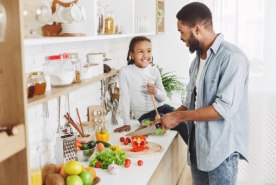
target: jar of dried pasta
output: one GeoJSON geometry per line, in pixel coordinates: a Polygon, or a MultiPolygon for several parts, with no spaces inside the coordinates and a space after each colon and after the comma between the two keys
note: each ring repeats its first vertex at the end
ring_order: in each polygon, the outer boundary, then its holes
{"type": "Polygon", "coordinates": [[[46,89],[46,78],[44,76],[43,72],[41,71],[37,72],[33,72],[31,73],[32,77],[33,81],[34,79],[35,86],[34,95],[40,95],[45,93],[46,89]]]}
{"type": "Polygon", "coordinates": [[[114,34],[115,32],[115,21],[114,12],[112,11],[107,11],[105,14],[105,34],[114,34]]]}

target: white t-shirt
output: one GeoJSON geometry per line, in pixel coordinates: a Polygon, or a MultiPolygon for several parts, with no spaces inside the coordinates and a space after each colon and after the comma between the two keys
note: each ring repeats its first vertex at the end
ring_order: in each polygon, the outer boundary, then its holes
{"type": "Polygon", "coordinates": [[[195,109],[197,109],[197,98],[199,83],[202,71],[204,67],[206,60],[207,59],[204,60],[200,58],[200,62],[198,72],[196,79],[196,87],[195,91],[196,89],[195,104],[195,109]]]}

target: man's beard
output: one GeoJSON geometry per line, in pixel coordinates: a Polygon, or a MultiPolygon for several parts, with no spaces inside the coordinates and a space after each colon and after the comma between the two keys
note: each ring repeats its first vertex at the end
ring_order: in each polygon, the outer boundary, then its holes
{"type": "Polygon", "coordinates": [[[190,53],[192,54],[197,50],[202,51],[201,47],[200,49],[200,44],[199,40],[195,37],[192,31],[190,32],[190,36],[188,40],[188,43],[190,47],[189,48],[190,53]]]}

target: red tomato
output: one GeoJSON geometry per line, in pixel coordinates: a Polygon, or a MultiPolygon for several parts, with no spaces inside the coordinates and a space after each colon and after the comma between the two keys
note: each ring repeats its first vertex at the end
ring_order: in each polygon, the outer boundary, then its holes
{"type": "Polygon", "coordinates": [[[128,141],[126,139],[124,142],[124,145],[128,145],[128,141]]]}
{"type": "Polygon", "coordinates": [[[76,140],[77,143],[82,143],[78,140],[76,140]]]}
{"type": "Polygon", "coordinates": [[[143,161],[141,160],[138,161],[138,166],[142,166],[143,165],[143,161]]]}
{"type": "Polygon", "coordinates": [[[121,137],[120,140],[122,142],[124,142],[125,138],[123,137],[121,137]]]}
{"type": "Polygon", "coordinates": [[[96,164],[96,168],[101,168],[101,162],[97,162],[96,164]]]}
{"type": "Polygon", "coordinates": [[[130,167],[130,163],[125,163],[125,167],[127,168],[130,167]]]}
{"type": "Polygon", "coordinates": [[[126,159],[125,162],[126,163],[130,163],[131,165],[131,160],[130,159],[126,159]]]}
{"type": "Polygon", "coordinates": [[[128,136],[126,139],[130,144],[131,140],[128,136]]]}

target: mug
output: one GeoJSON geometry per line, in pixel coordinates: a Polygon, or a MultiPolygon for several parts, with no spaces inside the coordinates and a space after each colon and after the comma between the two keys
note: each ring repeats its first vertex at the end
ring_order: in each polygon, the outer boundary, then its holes
{"type": "Polygon", "coordinates": [[[85,10],[83,6],[81,6],[79,7],[82,14],[82,19],[80,20],[86,20],[87,18],[85,10]]]}
{"type": "Polygon", "coordinates": [[[67,23],[66,16],[65,16],[67,11],[66,8],[65,8],[57,3],[56,6],[56,10],[54,14],[52,16],[53,21],[57,23],[67,23]]]}
{"type": "Polygon", "coordinates": [[[72,3],[68,9],[66,13],[66,19],[70,21],[77,21],[81,20],[82,16],[82,13],[80,9],[73,3],[72,3]]]}
{"type": "Polygon", "coordinates": [[[42,10],[43,11],[39,14],[38,19],[40,22],[45,24],[48,23],[51,18],[52,14],[52,10],[47,8],[48,7],[43,7],[42,10]]]}

